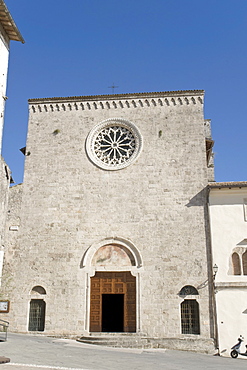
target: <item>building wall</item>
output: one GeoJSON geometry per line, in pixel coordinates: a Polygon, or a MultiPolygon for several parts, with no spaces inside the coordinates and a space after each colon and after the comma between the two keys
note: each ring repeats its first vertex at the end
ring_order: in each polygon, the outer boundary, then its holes
{"type": "Polygon", "coordinates": [[[4,243],[4,230],[7,211],[8,199],[8,191],[10,180],[10,175],[11,177],[10,171],[7,165],[3,159],[4,158],[0,157],[0,195],[1,193],[0,202],[1,207],[0,214],[0,241],[0,245],[1,247],[4,243]]]}
{"type": "MultiPolygon", "coordinates": [[[[5,273],[3,277],[3,283],[4,291],[10,289],[13,272],[12,265],[15,258],[15,252],[17,244],[18,235],[20,224],[20,215],[22,196],[22,184],[17,185],[13,186],[9,188],[8,201],[8,206],[5,212],[6,217],[5,222],[5,246],[4,250],[5,252],[4,265],[5,273]]],[[[3,295],[2,298],[7,299],[3,295]]]]}
{"type": "MultiPolygon", "coordinates": [[[[138,331],[153,337],[197,338],[210,341],[212,331],[208,279],[209,256],[207,234],[206,186],[208,181],[206,159],[203,108],[203,91],[164,93],[66,99],[38,100],[30,101],[30,112],[21,213],[21,224],[18,243],[9,247],[15,258],[11,260],[13,274],[11,284],[5,292],[11,303],[12,310],[5,316],[11,320],[11,330],[26,332],[27,328],[31,291],[34,286],[42,286],[46,292],[46,317],[45,332],[51,334],[81,334],[87,332],[89,311],[88,292],[91,267],[89,259],[85,267],[82,262],[86,251],[98,244],[103,245],[115,240],[122,240],[133,245],[141,256],[142,264],[133,268],[138,281],[138,331]],[[139,129],[143,138],[143,147],[138,159],[127,167],[116,171],[110,171],[99,168],[90,161],[85,150],[86,138],[93,127],[108,118],[119,118],[133,122],[139,129]],[[184,298],[178,294],[182,287],[189,284],[196,287],[199,292],[201,335],[181,335],[180,305],[184,298]]],[[[112,266],[113,271],[124,270],[122,266],[112,266]]]]}
{"type": "Polygon", "coordinates": [[[9,187],[11,174],[9,169],[7,165],[1,156],[0,157],[0,281],[1,283],[2,273],[3,258],[5,247],[5,225],[8,207],[8,201],[9,187]]]}
{"type": "MultiPolygon", "coordinates": [[[[2,277],[2,268],[4,256],[4,252],[6,247],[5,226],[8,208],[8,204],[9,188],[11,177],[11,173],[9,168],[1,156],[4,115],[5,102],[7,98],[6,96],[7,78],[8,67],[9,49],[10,39],[24,42],[3,0],[0,3],[0,280],[2,277]]],[[[2,296],[2,292],[0,292],[0,296],[2,296]]]]}
{"type": "MultiPolygon", "coordinates": [[[[2,141],[3,130],[4,116],[4,112],[6,96],[7,74],[8,68],[9,46],[9,39],[4,30],[0,21],[0,153],[1,155],[2,141]]],[[[4,160],[0,154],[0,202],[1,206],[0,219],[0,256],[3,252],[4,238],[4,234],[6,211],[8,196],[9,179],[7,179],[6,174],[9,173],[9,169],[4,160]]],[[[0,257],[0,271],[2,264],[2,257],[0,257]]]]}
{"type": "Polygon", "coordinates": [[[246,302],[247,284],[247,275],[234,275],[232,259],[233,252],[238,252],[240,256],[247,250],[247,187],[242,187],[222,188],[222,187],[211,189],[209,203],[212,244],[213,264],[218,264],[218,270],[215,281],[216,287],[216,293],[217,317],[219,337],[219,344],[220,352],[224,355],[229,356],[231,347],[236,343],[240,334],[247,338],[247,306],[246,302]]]}
{"type": "Polygon", "coordinates": [[[0,67],[0,152],[1,154],[2,138],[3,129],[4,115],[4,110],[6,97],[7,77],[8,66],[9,48],[9,40],[0,23],[0,62],[1,60],[0,67]]]}

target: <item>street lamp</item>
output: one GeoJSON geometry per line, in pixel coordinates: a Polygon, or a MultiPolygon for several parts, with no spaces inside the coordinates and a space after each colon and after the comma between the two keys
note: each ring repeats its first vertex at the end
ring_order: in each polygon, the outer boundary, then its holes
{"type": "Polygon", "coordinates": [[[218,265],[215,263],[213,267],[213,279],[215,280],[216,275],[218,271],[218,265]]]}

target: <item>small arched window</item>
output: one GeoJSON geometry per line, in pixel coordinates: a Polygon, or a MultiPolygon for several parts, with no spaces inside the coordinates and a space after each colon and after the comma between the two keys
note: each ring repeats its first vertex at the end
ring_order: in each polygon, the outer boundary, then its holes
{"type": "Polygon", "coordinates": [[[41,286],[36,286],[32,288],[31,293],[32,294],[33,294],[37,293],[41,295],[45,295],[46,294],[46,290],[41,286]]]}
{"type": "Polygon", "coordinates": [[[241,275],[241,271],[240,258],[238,254],[239,253],[234,252],[232,255],[232,260],[233,270],[233,274],[236,275],[241,275]]]}
{"type": "Polygon", "coordinates": [[[184,300],[181,304],[181,328],[182,334],[200,334],[199,312],[199,305],[197,301],[195,300],[184,300]]]}
{"type": "Polygon", "coordinates": [[[188,285],[184,286],[180,291],[179,294],[180,296],[195,295],[199,295],[199,294],[196,288],[192,286],[188,285]]]}
{"type": "Polygon", "coordinates": [[[243,271],[243,275],[247,275],[247,251],[245,251],[242,256],[243,271]]]}

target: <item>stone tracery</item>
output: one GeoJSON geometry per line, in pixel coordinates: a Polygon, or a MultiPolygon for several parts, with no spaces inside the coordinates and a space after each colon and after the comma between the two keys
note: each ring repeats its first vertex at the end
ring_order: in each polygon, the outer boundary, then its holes
{"type": "Polygon", "coordinates": [[[133,135],[130,131],[125,128],[118,126],[104,128],[95,139],[94,146],[94,150],[96,155],[102,162],[110,165],[121,164],[130,158],[133,153],[135,149],[135,139],[133,135]]]}
{"type": "Polygon", "coordinates": [[[123,168],[130,164],[133,160],[137,158],[141,148],[142,140],[140,133],[136,126],[131,122],[115,118],[117,119],[109,119],[100,123],[88,135],[86,148],[88,156],[95,164],[104,169],[115,170],[123,168]]]}

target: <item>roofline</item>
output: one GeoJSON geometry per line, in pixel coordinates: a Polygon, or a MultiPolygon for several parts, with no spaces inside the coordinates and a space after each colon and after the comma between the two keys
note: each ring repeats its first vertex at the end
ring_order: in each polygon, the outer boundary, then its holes
{"type": "Polygon", "coordinates": [[[240,181],[238,182],[213,182],[208,184],[209,189],[215,189],[230,188],[228,189],[234,188],[238,188],[247,187],[247,181],[240,181]]]}
{"type": "Polygon", "coordinates": [[[178,91],[156,92],[131,93],[115,94],[96,95],[82,96],[57,97],[45,98],[37,98],[29,99],[28,101],[29,103],[33,103],[53,101],[73,101],[78,100],[76,101],[89,100],[102,100],[106,99],[109,100],[119,98],[127,98],[149,97],[177,96],[199,96],[204,95],[205,91],[203,90],[178,90],[178,91]]]}
{"type": "Polygon", "coordinates": [[[22,36],[11,15],[4,1],[5,0],[0,0],[0,22],[9,39],[12,40],[19,41],[23,43],[25,43],[25,41],[22,36]]]}

